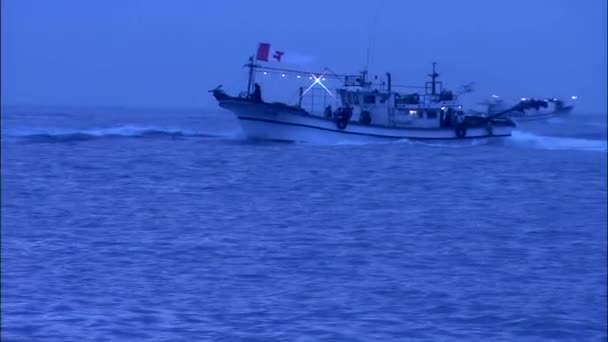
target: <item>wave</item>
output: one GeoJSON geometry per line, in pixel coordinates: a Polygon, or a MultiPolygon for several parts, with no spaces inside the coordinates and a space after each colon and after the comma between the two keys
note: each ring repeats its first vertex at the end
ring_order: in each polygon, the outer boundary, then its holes
{"type": "MultiPolygon", "coordinates": [[[[175,139],[198,138],[224,138],[231,139],[240,138],[242,133],[240,130],[214,132],[214,133],[196,131],[179,128],[165,128],[146,126],[120,126],[116,127],[77,130],[57,129],[24,130],[2,131],[2,140],[36,143],[67,142],[73,142],[115,138],[168,138],[175,139]]],[[[608,152],[608,145],[606,139],[590,139],[578,137],[567,137],[539,135],[528,132],[515,130],[511,137],[506,140],[507,144],[516,147],[528,147],[550,150],[571,150],[608,152]]],[[[491,139],[476,139],[469,141],[430,141],[402,139],[394,142],[380,142],[342,141],[330,143],[329,145],[364,145],[372,143],[378,144],[387,143],[397,143],[440,148],[467,148],[488,144],[491,139]]]]}
{"type": "Polygon", "coordinates": [[[215,134],[179,129],[150,127],[128,126],[115,127],[95,129],[75,130],[56,129],[49,131],[41,131],[29,130],[8,132],[1,134],[5,137],[24,142],[73,142],[109,138],[150,138],[154,137],[163,138],[187,138],[191,137],[206,138],[228,138],[236,136],[236,132],[228,132],[215,134]]]}
{"type": "Polygon", "coordinates": [[[377,144],[386,143],[405,144],[415,146],[422,146],[434,148],[471,148],[481,146],[507,147],[526,148],[532,148],[550,150],[572,150],[585,151],[608,152],[608,142],[604,139],[591,139],[576,137],[544,136],[522,131],[513,131],[512,136],[498,141],[491,139],[475,139],[438,141],[428,140],[402,139],[391,142],[340,142],[336,145],[365,145],[373,143],[377,144]]]}
{"type": "Polygon", "coordinates": [[[562,137],[543,136],[521,131],[514,131],[508,141],[517,146],[531,147],[550,150],[574,150],[587,151],[608,152],[608,144],[606,140],[584,139],[580,138],[562,137]]]}
{"type": "Polygon", "coordinates": [[[478,139],[469,139],[435,140],[413,139],[401,139],[396,141],[395,143],[400,143],[423,146],[437,148],[469,148],[477,146],[486,145],[491,143],[492,139],[487,139],[482,138],[478,139]]]}

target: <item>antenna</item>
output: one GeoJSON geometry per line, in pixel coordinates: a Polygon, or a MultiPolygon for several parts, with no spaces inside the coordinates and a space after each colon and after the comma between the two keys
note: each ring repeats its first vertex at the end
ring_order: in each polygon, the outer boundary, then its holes
{"type": "Polygon", "coordinates": [[[366,63],[365,70],[369,72],[369,66],[372,60],[372,56],[375,43],[375,30],[377,26],[380,9],[381,4],[376,7],[376,11],[374,16],[370,22],[369,33],[369,38],[368,45],[366,53],[366,63]]]}
{"type": "Polygon", "coordinates": [[[371,52],[373,40],[373,34],[371,31],[371,27],[370,30],[370,34],[367,48],[366,53],[366,59],[365,70],[368,71],[369,69],[370,62],[371,56],[371,52]]]}

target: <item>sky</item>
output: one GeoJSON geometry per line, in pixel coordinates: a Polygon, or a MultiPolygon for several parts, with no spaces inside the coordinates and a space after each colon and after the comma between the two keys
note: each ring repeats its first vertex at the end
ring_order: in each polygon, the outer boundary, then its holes
{"type": "MultiPolygon", "coordinates": [[[[237,93],[246,88],[247,73],[242,67],[260,42],[268,42],[285,52],[285,56],[304,56],[308,60],[302,68],[328,67],[339,73],[354,74],[367,66],[371,72],[380,73],[390,71],[396,84],[424,85],[432,62],[438,62],[438,70],[445,85],[452,88],[475,81],[475,97],[481,98],[496,94],[506,99],[525,97],[563,97],[578,96],[577,107],[584,111],[606,113],[607,74],[606,63],[606,0],[464,0],[406,1],[402,0],[346,1],[309,0],[305,1],[263,0],[1,0],[1,101],[5,104],[159,107],[211,107],[216,105],[208,90],[221,83],[228,92],[237,93]],[[368,46],[372,61],[367,63],[368,46]]],[[[284,87],[276,84],[263,93],[266,99],[273,95],[270,90],[284,87]]]]}

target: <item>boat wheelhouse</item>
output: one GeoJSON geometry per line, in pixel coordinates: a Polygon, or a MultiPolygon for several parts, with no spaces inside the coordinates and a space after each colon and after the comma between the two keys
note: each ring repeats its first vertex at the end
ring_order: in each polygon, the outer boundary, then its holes
{"type": "Polygon", "coordinates": [[[438,128],[458,125],[456,120],[464,118],[464,113],[456,95],[451,91],[443,89],[442,82],[437,81],[438,75],[435,71],[435,63],[433,63],[433,72],[430,76],[432,80],[426,83],[423,93],[402,93],[394,91],[390,73],[386,73],[386,78],[384,82],[375,84],[367,80],[367,72],[363,72],[358,76],[345,76],[344,85],[337,90],[342,106],[352,108],[352,115],[349,120],[363,124],[374,124],[392,127],[401,127],[438,128]]]}

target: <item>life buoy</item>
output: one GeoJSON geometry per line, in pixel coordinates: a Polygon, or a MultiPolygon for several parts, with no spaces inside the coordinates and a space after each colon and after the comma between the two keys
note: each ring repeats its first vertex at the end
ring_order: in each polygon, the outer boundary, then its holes
{"type": "Polygon", "coordinates": [[[463,138],[466,136],[467,132],[465,125],[460,124],[456,126],[455,132],[457,137],[459,138],[463,138]]]}
{"type": "Polygon", "coordinates": [[[345,117],[344,116],[340,116],[336,121],[336,124],[338,128],[342,130],[346,128],[348,119],[345,117]]]}

